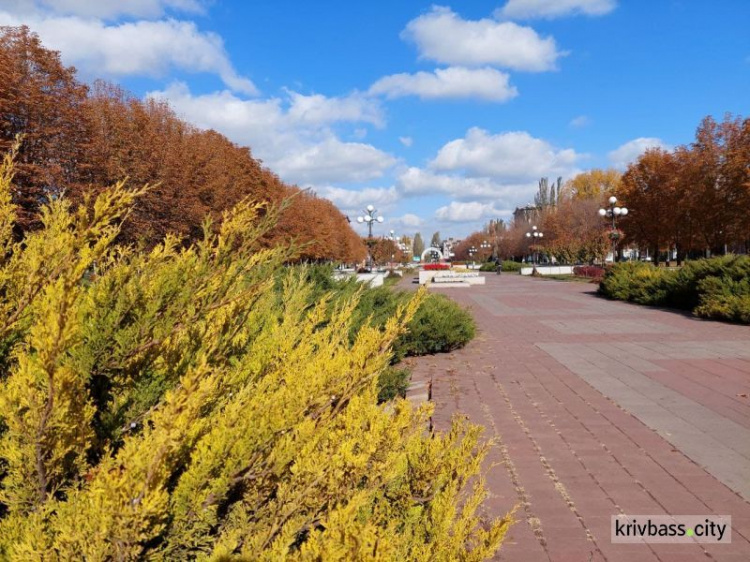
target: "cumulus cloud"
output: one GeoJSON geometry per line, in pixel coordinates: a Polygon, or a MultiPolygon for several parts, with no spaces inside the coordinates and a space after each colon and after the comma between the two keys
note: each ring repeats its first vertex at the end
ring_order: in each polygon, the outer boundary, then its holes
{"type": "Polygon", "coordinates": [[[627,142],[616,149],[608,153],[608,157],[613,166],[618,169],[623,170],[632,162],[647,150],[651,148],[655,148],[670,149],[670,147],[659,138],[647,137],[640,137],[627,142]]]}
{"type": "Polygon", "coordinates": [[[289,152],[274,162],[273,169],[282,177],[296,183],[314,183],[324,181],[338,181],[359,182],[381,177],[385,170],[396,163],[396,159],[371,145],[362,143],[344,142],[331,136],[321,142],[289,152]]]}
{"type": "Polygon", "coordinates": [[[410,167],[400,173],[397,178],[396,186],[401,194],[406,198],[413,197],[443,195],[458,201],[468,201],[492,202],[493,205],[511,209],[529,202],[536,191],[538,178],[532,181],[518,183],[510,182],[501,177],[466,177],[459,174],[442,174],[415,167],[410,167]]]}
{"type": "Polygon", "coordinates": [[[0,25],[16,25],[26,24],[39,34],[46,46],[60,51],[63,59],[68,64],[74,65],[94,76],[109,76],[118,77],[132,75],[163,76],[173,69],[196,73],[201,72],[217,74],[231,90],[247,94],[257,94],[257,89],[251,80],[240,75],[233,67],[224,48],[222,39],[215,33],[200,31],[193,22],[169,19],[156,21],[143,20],[109,25],[100,20],[71,16],[33,15],[20,18],[6,11],[0,11],[0,25]]]}
{"type": "Polygon", "coordinates": [[[480,221],[484,219],[494,218],[508,213],[508,211],[495,208],[492,203],[470,202],[459,202],[453,201],[449,205],[438,208],[435,212],[435,218],[441,221],[466,223],[480,221]]]}
{"type": "Polygon", "coordinates": [[[389,98],[395,98],[412,95],[425,99],[448,98],[475,98],[497,102],[504,102],[518,95],[518,90],[509,84],[509,75],[492,68],[471,69],[462,67],[450,67],[442,69],[437,69],[433,72],[418,72],[414,74],[403,73],[384,77],[375,82],[369,90],[372,95],[384,95],[389,98]]]}
{"type": "Polygon", "coordinates": [[[424,225],[425,221],[420,217],[411,213],[407,213],[399,217],[392,219],[392,222],[399,226],[403,229],[412,228],[418,228],[424,225]]]}
{"type": "Polygon", "coordinates": [[[383,188],[367,187],[362,189],[356,190],[330,186],[314,188],[317,194],[330,200],[340,208],[351,210],[353,214],[361,213],[361,209],[371,204],[379,208],[389,206],[396,202],[401,198],[395,187],[383,188]]]}
{"type": "Polygon", "coordinates": [[[193,95],[185,84],[175,83],[165,90],[149,93],[151,97],[167,100],[182,117],[200,127],[215,129],[239,144],[250,146],[254,154],[286,181],[303,185],[367,180],[379,177],[397,161],[394,157],[368,144],[341,141],[329,128],[333,123],[367,121],[378,123],[379,119],[369,108],[353,110],[351,104],[343,98],[330,99],[314,96],[312,101],[301,95],[290,95],[288,99],[273,98],[264,100],[243,99],[228,91],[199,95],[193,95]]]}
{"type": "Polygon", "coordinates": [[[305,95],[292,91],[288,91],[291,104],[288,113],[291,119],[300,123],[323,124],[343,121],[350,122],[359,122],[370,123],[378,127],[384,126],[384,120],[382,108],[377,101],[357,93],[343,97],[327,97],[319,94],[305,95]]]}
{"type": "Polygon", "coordinates": [[[617,5],[616,0],[510,0],[495,13],[499,16],[512,19],[535,18],[553,18],[576,14],[581,14],[591,16],[597,16],[606,14],[614,10],[617,5]]]}
{"type": "Polygon", "coordinates": [[[401,136],[403,137],[399,137],[399,141],[403,146],[407,147],[411,147],[413,144],[413,140],[411,137],[407,136],[401,136]]]}
{"type": "Polygon", "coordinates": [[[416,44],[421,58],[427,59],[450,65],[479,66],[490,65],[525,71],[543,71],[555,69],[557,58],[562,55],[557,49],[555,41],[552,37],[541,38],[532,28],[521,26],[512,22],[500,22],[490,19],[484,19],[473,21],[463,19],[449,8],[434,6],[429,12],[409,22],[401,37],[416,44]]]}
{"type": "Polygon", "coordinates": [[[523,131],[507,132],[493,135],[482,129],[475,127],[469,130],[464,138],[452,141],[444,145],[430,164],[431,168],[444,171],[455,170],[462,170],[469,176],[478,176],[501,177],[510,182],[534,179],[543,176],[569,176],[577,171],[576,164],[583,156],[572,149],[557,149],[545,140],[534,137],[523,131]]]}
{"type": "Polygon", "coordinates": [[[122,16],[129,16],[141,18],[158,18],[168,11],[177,11],[199,13],[203,11],[202,1],[196,0],[52,0],[12,0],[4,2],[10,11],[27,13],[42,12],[50,12],[62,15],[71,15],[89,18],[112,19],[122,16]]]}

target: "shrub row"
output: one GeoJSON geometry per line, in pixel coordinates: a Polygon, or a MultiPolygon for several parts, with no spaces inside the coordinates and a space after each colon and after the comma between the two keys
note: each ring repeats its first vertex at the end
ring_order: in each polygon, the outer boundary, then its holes
{"type": "MultiPolygon", "coordinates": [[[[439,294],[427,294],[412,320],[407,325],[406,333],[399,336],[394,344],[394,364],[405,357],[452,351],[462,347],[474,337],[476,328],[473,318],[469,312],[447,297],[439,294]]],[[[352,320],[351,334],[352,340],[366,323],[371,326],[382,327],[397,310],[412,298],[413,293],[395,290],[388,287],[364,288],[354,279],[335,281],[332,276],[332,267],[325,265],[305,266],[306,278],[316,287],[313,293],[314,300],[320,298],[327,293],[332,294],[335,299],[342,300],[348,299],[357,292],[361,292],[352,320]]]]}
{"type": "Polygon", "coordinates": [[[616,264],[607,270],[600,284],[600,293],[611,298],[649,305],[672,307],[691,311],[697,316],[750,324],[750,256],[729,255],[715,258],[691,261],[678,270],[661,269],[647,263],[631,262],[616,264]]]}

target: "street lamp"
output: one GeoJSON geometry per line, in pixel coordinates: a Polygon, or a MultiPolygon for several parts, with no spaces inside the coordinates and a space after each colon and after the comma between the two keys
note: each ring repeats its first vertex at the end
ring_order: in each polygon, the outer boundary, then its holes
{"type": "Polygon", "coordinates": [[[368,205],[364,211],[364,215],[357,217],[357,222],[361,224],[362,223],[368,223],[368,238],[372,238],[372,226],[374,222],[382,223],[384,220],[383,216],[377,215],[377,210],[376,210],[373,205],[368,205]]]}
{"type": "MultiPolygon", "coordinates": [[[[537,226],[532,226],[532,230],[524,235],[531,241],[532,237],[533,239],[541,241],[541,239],[544,236],[542,232],[538,230],[537,226]]],[[[536,248],[532,254],[532,263],[535,267],[537,261],[536,248]]]]}
{"type": "Polygon", "coordinates": [[[599,216],[603,218],[611,218],[611,227],[612,229],[609,234],[609,237],[612,243],[612,248],[613,262],[617,262],[616,247],[620,234],[616,226],[616,218],[622,216],[626,216],[629,211],[626,207],[617,206],[617,198],[614,196],[610,196],[608,200],[609,208],[600,208],[598,211],[599,216]]]}
{"type": "Polygon", "coordinates": [[[472,245],[469,249],[468,252],[472,261],[472,267],[474,264],[474,257],[477,251],[477,249],[476,247],[472,245]]]}

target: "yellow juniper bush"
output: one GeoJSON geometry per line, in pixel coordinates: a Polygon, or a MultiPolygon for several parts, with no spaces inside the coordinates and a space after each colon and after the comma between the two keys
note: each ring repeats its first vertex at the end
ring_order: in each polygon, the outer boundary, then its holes
{"type": "Polygon", "coordinates": [[[511,523],[511,516],[484,522],[477,513],[486,494],[479,471],[491,443],[480,440],[480,428],[458,418],[447,433],[425,431],[430,406],[414,408],[405,399],[378,405],[377,376],[389,363],[391,346],[422,301],[420,292],[381,327],[364,324],[352,342],[349,332],[359,293],[342,302],[325,295],[310,306],[311,285],[300,272],[285,275],[282,290],[274,290],[275,273],[295,254],[292,247],[263,248],[260,239],[277,218],[277,211],[244,201],[227,214],[219,227],[206,223],[203,240],[185,249],[171,236],[148,252],[115,245],[119,227],[141,192],[118,184],[75,210],[63,199],[51,201],[42,214],[43,227],[19,241],[13,239],[12,155],[6,156],[0,171],[0,460],[0,560],[421,560],[425,561],[482,560],[494,555],[511,523]]]}

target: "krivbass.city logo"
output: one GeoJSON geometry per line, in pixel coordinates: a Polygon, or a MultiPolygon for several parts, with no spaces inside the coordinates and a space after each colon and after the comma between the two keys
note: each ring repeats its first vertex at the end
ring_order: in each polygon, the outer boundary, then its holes
{"type": "Polygon", "coordinates": [[[613,515],[611,519],[611,538],[613,543],[695,543],[731,543],[731,516],[725,515],[613,515]]]}

